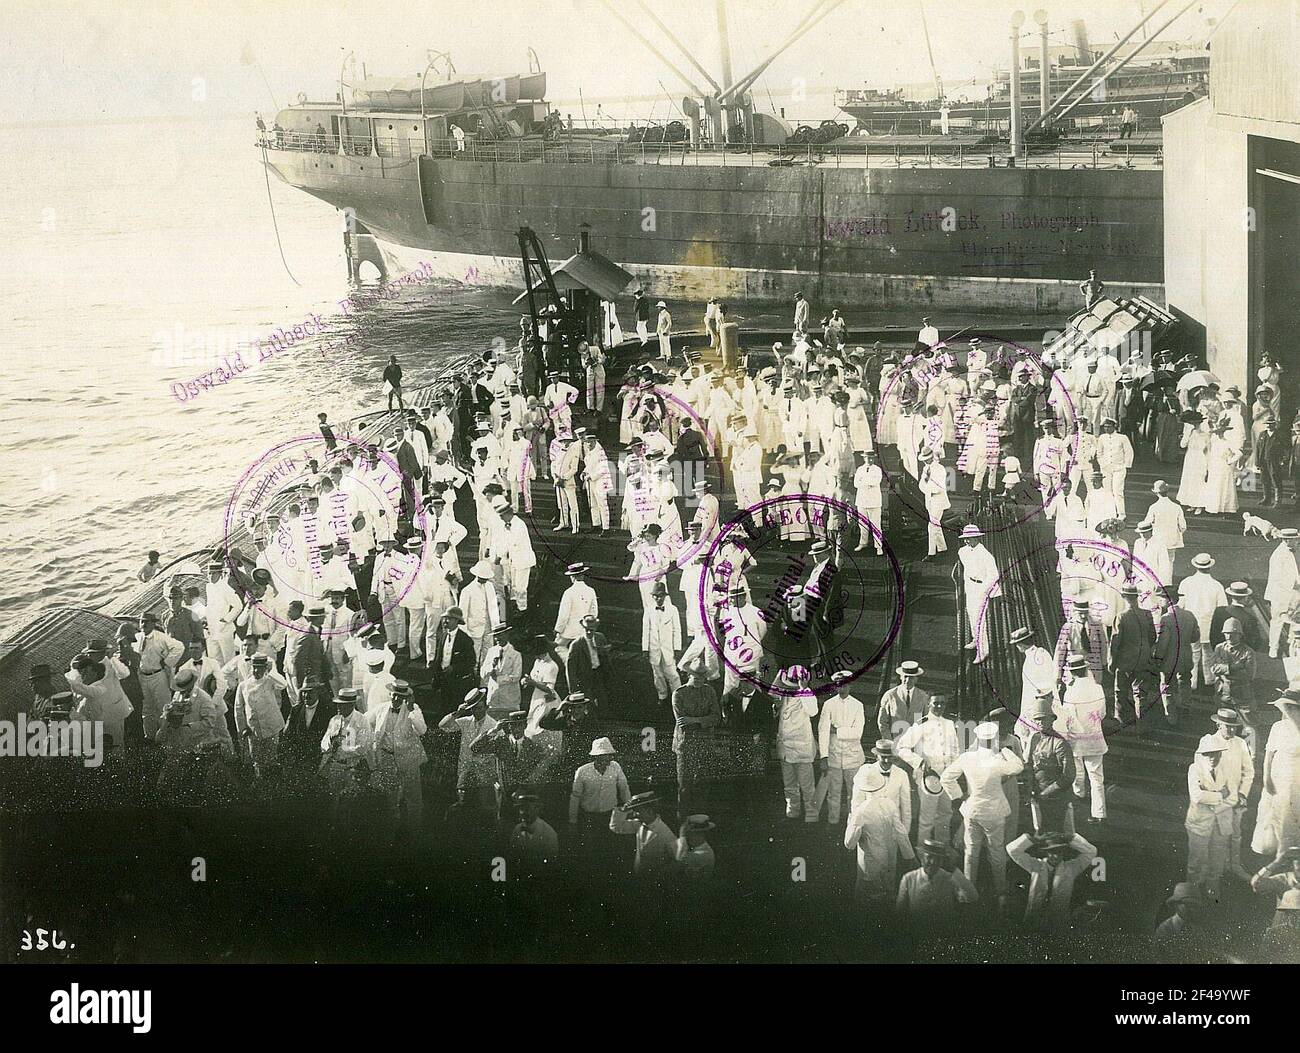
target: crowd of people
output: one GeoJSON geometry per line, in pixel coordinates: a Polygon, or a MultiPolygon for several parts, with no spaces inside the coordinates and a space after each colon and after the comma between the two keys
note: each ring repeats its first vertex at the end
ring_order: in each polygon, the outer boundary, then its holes
{"type": "MultiPolygon", "coordinates": [[[[1054,933],[1073,925],[1107,819],[1106,742],[1126,725],[1196,725],[1195,697],[1215,707],[1187,774],[1187,866],[1159,934],[1174,941],[1206,924],[1225,880],[1240,878],[1277,901],[1277,931],[1300,934],[1300,685],[1268,698],[1256,662],[1300,653],[1300,531],[1259,521],[1276,541],[1262,605],[1244,582],[1216,582],[1209,553],[1187,554],[1188,516],[1234,514],[1249,458],[1258,457],[1267,508],[1281,495],[1273,442],[1281,415],[1279,370],[1266,362],[1253,409],[1213,378],[1183,386],[1192,365],[1164,351],[1145,364],[1081,352],[1064,361],[981,335],[945,342],[927,317],[911,347],[847,346],[848,326],[835,310],[817,328],[801,295],[790,337],[734,365],[719,360],[725,307],[712,300],[705,323],[710,348],[676,346],[664,302],[650,360],[633,355],[608,408],[604,396],[613,352],[582,342],[577,354],[554,360],[525,334],[514,354],[486,352],[421,408],[406,407],[395,358],[384,378],[394,421],[387,440],[337,435],[321,414],[323,451],[308,478],[211,557],[204,587],[169,586],[170,613],[124,623],[116,641],[92,640],[62,678],[44,666],[32,670],[33,713],[104,720],[114,752],[156,745],[169,800],[232,795],[240,778],[283,783],[327,795],[336,823],[373,823],[410,842],[424,836],[432,766],[455,785],[454,821],[498,829],[511,859],[532,872],[566,855],[629,872],[639,883],[712,880],[718,784],[779,769],[788,820],[832,825],[856,860],[856,894],[865,916],[951,930],[983,898],[1010,913],[1008,860],[1024,878],[1023,926],[1054,933]],[[849,670],[813,686],[808,666],[776,660],[763,639],[810,624],[809,666],[843,627],[843,562],[884,556],[886,508],[898,500],[925,520],[926,560],[950,562],[948,538],[960,539],[953,572],[965,602],[962,662],[985,663],[992,643],[983,613],[1000,592],[999,547],[956,504],[1003,497],[1029,505],[1056,535],[1064,627],[1050,640],[1026,618],[1009,637],[1020,659],[1020,712],[998,708],[967,721],[909,658],[882,699],[863,699],[849,670]],[[629,539],[619,572],[641,601],[640,660],[615,650],[602,628],[601,605],[619,586],[576,558],[563,567],[569,586],[542,604],[536,576],[541,546],[563,536],[620,534],[629,539]],[[673,768],[636,783],[615,740],[639,685],[654,685],[648,711],[672,726],[673,768]],[[763,560],[726,521],[774,496],[803,513],[767,520],[783,551],[802,552],[804,572],[762,596],[763,560]],[[1126,479],[1138,453],[1164,464],[1181,452],[1181,478],[1158,481],[1140,508],[1126,479]],[[742,627],[748,657],[719,653],[722,624],[742,627]],[[700,577],[724,566],[712,599],[701,603],[700,577]],[[819,496],[859,515],[815,513],[819,496]],[[554,492],[555,519],[540,521],[543,490],[554,492]],[[390,503],[376,498],[389,474],[401,479],[390,503]],[[1090,544],[1120,553],[1110,570],[1090,544]]],[[[637,299],[640,344],[651,341],[644,296],[637,299]]],[[[154,552],[140,579],[159,573],[154,552]]]]}

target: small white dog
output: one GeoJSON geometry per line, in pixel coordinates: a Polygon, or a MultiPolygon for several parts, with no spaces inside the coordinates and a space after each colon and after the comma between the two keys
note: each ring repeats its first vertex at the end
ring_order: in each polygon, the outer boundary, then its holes
{"type": "Polygon", "coordinates": [[[1243,537],[1254,533],[1265,539],[1272,539],[1276,534],[1276,528],[1267,520],[1249,513],[1243,513],[1243,537]]]}

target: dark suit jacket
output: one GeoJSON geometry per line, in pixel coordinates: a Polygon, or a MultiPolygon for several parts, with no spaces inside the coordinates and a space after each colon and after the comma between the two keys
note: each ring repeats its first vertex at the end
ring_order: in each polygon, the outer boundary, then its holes
{"type": "Polygon", "coordinates": [[[1030,777],[1029,786],[1031,797],[1051,799],[1067,799],[1075,779],[1076,768],[1072,750],[1062,737],[1037,731],[1030,734],[1025,760],[1030,777]]]}
{"type": "Polygon", "coordinates": [[[396,452],[396,459],[400,470],[404,478],[413,480],[420,478],[422,473],[417,454],[413,446],[409,441],[404,439],[396,452]]]}
{"type": "Polygon", "coordinates": [[[844,596],[838,568],[834,562],[830,560],[822,570],[816,583],[816,596],[808,595],[808,607],[809,621],[816,636],[823,640],[830,636],[844,622],[844,596]]]}
{"type": "Polygon", "coordinates": [[[332,670],[328,655],[319,632],[312,631],[304,634],[294,655],[292,672],[299,682],[312,674],[318,676],[328,685],[332,679],[332,670]]]}
{"type": "Polygon", "coordinates": [[[1187,675],[1191,673],[1193,657],[1193,645],[1201,642],[1199,624],[1194,615],[1180,607],[1169,607],[1160,619],[1154,653],[1157,667],[1164,675],[1182,674],[1187,675]]]}
{"type": "Polygon", "coordinates": [[[323,701],[317,705],[310,724],[306,720],[304,706],[299,705],[292,708],[285,728],[280,737],[279,753],[284,767],[305,771],[316,771],[321,761],[321,745],[335,708],[323,701]]]}
{"type": "Polygon", "coordinates": [[[1267,643],[1256,621],[1257,608],[1251,600],[1251,606],[1240,608],[1232,606],[1217,607],[1212,618],[1209,644],[1214,647],[1223,642],[1223,624],[1231,617],[1241,622],[1243,630],[1242,642],[1254,651],[1267,653],[1267,643]]]}
{"type": "Polygon", "coordinates": [[[610,647],[604,634],[598,632],[593,635],[601,666],[593,670],[591,662],[591,648],[585,636],[578,639],[570,646],[565,662],[565,670],[570,691],[583,691],[590,698],[599,702],[609,702],[609,685],[610,647]]]}
{"type": "Polygon", "coordinates": [[[435,692],[435,708],[444,713],[459,706],[467,692],[478,683],[477,663],[474,645],[469,635],[462,630],[456,631],[452,647],[451,660],[446,670],[442,669],[444,652],[448,640],[441,624],[436,635],[434,650],[429,662],[429,667],[435,692]]]}
{"type": "Polygon", "coordinates": [[[1136,610],[1130,608],[1121,614],[1111,643],[1111,662],[1117,670],[1132,673],[1148,672],[1152,666],[1152,657],[1155,641],[1155,626],[1151,613],[1142,609],[1136,610]]]}

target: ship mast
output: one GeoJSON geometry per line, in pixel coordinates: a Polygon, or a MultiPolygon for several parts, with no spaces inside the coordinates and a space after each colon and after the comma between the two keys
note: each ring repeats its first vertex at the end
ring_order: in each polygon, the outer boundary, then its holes
{"type": "Polygon", "coordinates": [[[925,10],[924,0],[918,0],[923,31],[928,56],[936,91],[936,99],[941,105],[944,98],[943,84],[935,63],[925,10]]]}
{"type": "Polygon", "coordinates": [[[723,88],[728,88],[732,85],[733,75],[727,17],[725,0],[715,0],[720,50],[721,68],[723,80],[723,88]]]}
{"type": "MultiPolygon", "coordinates": [[[[719,95],[732,86],[733,80],[732,60],[726,6],[726,0],[715,0],[723,87],[719,91],[719,95]]],[[[733,119],[733,111],[737,100],[733,100],[733,105],[722,109],[717,115],[718,125],[718,137],[724,142],[730,141],[732,131],[738,123],[747,136],[752,128],[751,113],[743,94],[739,97],[740,122],[733,119]]]]}
{"type": "Polygon", "coordinates": [[[845,0],[817,0],[783,42],[760,64],[738,79],[734,79],[725,0],[714,0],[719,36],[722,84],[717,81],[644,0],[635,0],[638,6],[654,24],[713,88],[712,94],[702,90],[627,17],[617,8],[612,0],[601,0],[602,5],[639,41],[680,78],[695,98],[700,99],[713,127],[715,137],[724,143],[727,138],[724,115],[732,109],[741,109],[743,126],[748,135],[753,133],[752,116],[746,94],[757,79],[778,57],[842,4],[845,0]]]}

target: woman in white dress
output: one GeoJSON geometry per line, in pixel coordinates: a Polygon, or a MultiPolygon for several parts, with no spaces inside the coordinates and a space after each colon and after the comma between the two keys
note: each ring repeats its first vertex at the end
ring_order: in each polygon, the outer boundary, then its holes
{"type": "Polygon", "coordinates": [[[848,401],[845,408],[848,420],[849,441],[853,452],[862,453],[874,449],[871,432],[870,415],[870,398],[854,373],[847,378],[847,389],[848,401]]]}
{"type": "Polygon", "coordinates": [[[681,514],[677,501],[679,491],[673,479],[671,468],[667,465],[662,465],[652,480],[650,486],[656,510],[654,521],[658,523],[662,531],[661,538],[671,544],[679,544],[684,537],[681,514]]]}
{"type": "Polygon", "coordinates": [[[1210,432],[1203,416],[1195,411],[1189,411],[1183,415],[1184,424],[1183,435],[1180,445],[1185,451],[1177,498],[1179,503],[1196,515],[1202,514],[1206,503],[1206,480],[1208,472],[1208,456],[1210,432]]]}
{"type": "Polygon", "coordinates": [[[1239,450],[1232,440],[1228,415],[1223,413],[1210,433],[1207,456],[1207,474],[1204,505],[1205,511],[1211,514],[1234,513],[1238,510],[1236,484],[1239,450]]]}
{"type": "Polygon", "coordinates": [[[967,476],[978,477],[987,470],[986,457],[987,452],[989,417],[986,405],[978,399],[973,399],[969,405],[969,426],[957,462],[957,469],[967,476]]]}
{"type": "Polygon", "coordinates": [[[545,647],[533,662],[527,675],[528,684],[520,687],[532,687],[528,705],[528,733],[530,737],[548,734],[537,724],[543,716],[557,707],[562,700],[557,688],[562,660],[556,649],[556,645],[545,637],[539,637],[537,642],[545,647]]]}
{"type": "Polygon", "coordinates": [[[790,520],[788,527],[782,523],[782,541],[806,542],[812,538],[805,498],[810,485],[810,470],[803,456],[797,453],[792,453],[787,456],[786,470],[784,477],[783,496],[791,499],[782,502],[781,511],[787,513],[790,520]]]}
{"type": "Polygon", "coordinates": [[[640,384],[632,378],[628,378],[620,389],[619,395],[621,402],[619,440],[621,445],[625,446],[632,441],[634,431],[633,421],[637,414],[640,398],[640,384]]]}
{"type": "Polygon", "coordinates": [[[773,451],[783,440],[783,423],[779,407],[781,397],[779,389],[775,386],[766,382],[760,385],[759,398],[759,411],[757,425],[760,445],[766,451],[773,451]]]}
{"type": "Polygon", "coordinates": [[[622,499],[620,522],[623,529],[627,530],[633,537],[638,537],[647,522],[651,521],[651,513],[656,508],[655,499],[649,480],[649,470],[642,459],[630,457],[627,463],[625,478],[627,482],[622,499]]]}
{"type": "Polygon", "coordinates": [[[900,459],[903,467],[914,479],[919,479],[920,470],[918,460],[919,449],[924,432],[924,419],[915,411],[919,408],[910,402],[900,405],[896,421],[897,441],[900,459]]]}
{"type": "Polygon", "coordinates": [[[894,445],[898,443],[897,424],[900,410],[899,397],[901,386],[901,377],[897,363],[887,362],[882,366],[879,383],[880,398],[877,413],[877,429],[876,440],[882,445],[894,445]]]}
{"type": "Polygon", "coordinates": [[[1263,772],[1263,791],[1260,803],[1260,816],[1269,816],[1275,835],[1278,856],[1288,848],[1300,845],[1300,699],[1280,698],[1272,704],[1280,710],[1281,717],[1271,728],[1266,745],[1263,772]]]}

